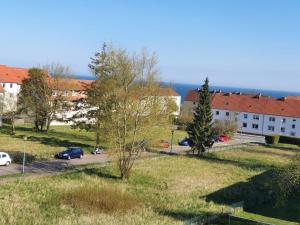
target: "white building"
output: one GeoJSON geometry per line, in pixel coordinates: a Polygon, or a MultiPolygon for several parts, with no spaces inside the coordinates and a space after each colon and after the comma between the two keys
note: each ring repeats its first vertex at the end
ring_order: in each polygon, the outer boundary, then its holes
{"type": "MultiPolygon", "coordinates": [[[[9,104],[2,104],[3,110],[2,112],[8,109],[13,103],[17,104],[17,96],[21,89],[23,79],[28,78],[28,69],[23,68],[9,67],[4,65],[0,65],[0,94],[4,95],[3,101],[9,104]]],[[[86,87],[92,83],[92,80],[83,80],[69,79],[65,80],[60,80],[58,85],[56,84],[59,90],[53,90],[53,98],[59,94],[63,96],[66,100],[71,103],[79,99],[86,97],[85,92],[86,87]]],[[[166,97],[173,99],[177,106],[177,111],[173,113],[175,116],[179,116],[180,112],[181,96],[170,87],[161,87],[159,91],[158,96],[166,97]]],[[[71,110],[58,113],[56,118],[62,119],[66,119],[66,121],[75,114],[78,112],[71,110]]],[[[60,125],[65,124],[64,122],[54,121],[53,120],[52,125],[60,125]]]]}
{"type": "MultiPolygon", "coordinates": [[[[211,94],[213,113],[213,120],[235,120],[238,124],[238,129],[240,132],[264,135],[268,135],[277,134],[285,136],[298,137],[300,138],[300,98],[293,96],[277,99],[268,96],[244,94],[240,93],[229,93],[213,92],[211,94]]],[[[188,93],[183,104],[182,111],[183,116],[191,116],[193,113],[193,109],[197,103],[198,93],[194,90],[188,93]]]]}

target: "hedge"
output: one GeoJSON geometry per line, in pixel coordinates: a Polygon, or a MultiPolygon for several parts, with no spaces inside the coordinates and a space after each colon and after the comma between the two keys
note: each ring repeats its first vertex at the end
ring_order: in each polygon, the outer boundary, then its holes
{"type": "Polygon", "coordinates": [[[280,136],[278,135],[274,135],[270,136],[265,136],[265,140],[267,144],[278,144],[280,139],[280,136]]]}
{"type": "Polygon", "coordinates": [[[282,143],[289,144],[300,145],[300,138],[290,137],[286,136],[272,135],[270,136],[265,136],[265,140],[267,144],[275,144],[282,143]]]}

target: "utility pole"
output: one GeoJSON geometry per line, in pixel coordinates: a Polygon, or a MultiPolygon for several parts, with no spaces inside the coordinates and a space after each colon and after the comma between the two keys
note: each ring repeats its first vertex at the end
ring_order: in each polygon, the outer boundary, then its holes
{"type": "Polygon", "coordinates": [[[174,133],[174,129],[172,129],[171,132],[171,146],[170,153],[172,153],[173,147],[173,141],[174,133]]]}
{"type": "Polygon", "coordinates": [[[23,138],[24,142],[23,157],[23,161],[22,172],[24,175],[25,171],[25,162],[26,158],[25,160],[26,155],[25,151],[26,149],[26,145],[27,137],[26,136],[23,138]]]}

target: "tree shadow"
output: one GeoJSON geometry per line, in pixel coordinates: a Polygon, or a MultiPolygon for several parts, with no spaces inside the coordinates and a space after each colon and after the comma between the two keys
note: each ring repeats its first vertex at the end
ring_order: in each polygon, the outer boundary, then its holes
{"type": "Polygon", "coordinates": [[[202,196],[199,198],[205,198],[206,201],[211,201],[215,203],[220,204],[230,205],[234,203],[240,202],[244,202],[244,209],[245,211],[257,214],[268,217],[291,221],[294,222],[300,222],[300,204],[299,206],[300,195],[296,198],[299,202],[295,202],[293,207],[290,202],[287,202],[285,206],[278,208],[275,207],[276,199],[276,186],[275,184],[277,176],[276,175],[276,170],[272,169],[264,172],[251,178],[244,182],[239,182],[224,188],[218,190],[206,196],[202,196]],[[290,207],[288,211],[287,206],[291,206],[290,207]]]}
{"type": "Polygon", "coordinates": [[[253,150],[249,149],[243,149],[244,152],[246,152],[258,154],[262,154],[271,155],[283,157],[287,158],[291,158],[295,157],[293,155],[289,155],[285,153],[284,152],[285,151],[287,150],[284,150],[283,149],[283,153],[276,152],[272,152],[267,150],[261,150],[253,152],[253,150]]]}
{"type": "Polygon", "coordinates": [[[257,162],[251,161],[239,161],[228,159],[219,158],[218,156],[213,153],[206,153],[201,157],[196,157],[192,155],[187,155],[187,157],[191,157],[210,162],[219,164],[232,165],[240,167],[245,169],[258,170],[267,170],[274,169],[277,167],[273,165],[267,165],[264,163],[257,162]]]}
{"type": "Polygon", "coordinates": [[[186,223],[184,224],[197,224],[201,221],[206,219],[212,216],[220,216],[220,214],[214,214],[200,211],[194,212],[188,212],[180,210],[174,210],[156,209],[158,210],[154,210],[161,215],[165,216],[170,217],[176,220],[183,221],[186,223]]]}
{"type": "MultiPolygon", "coordinates": [[[[295,152],[296,153],[300,153],[300,149],[289,147],[280,146],[268,145],[263,145],[264,147],[273,149],[277,149],[285,151],[295,152]]],[[[300,145],[299,146],[300,148],[300,145]]]]}
{"type": "Polygon", "coordinates": [[[117,180],[120,180],[121,178],[121,177],[116,175],[112,173],[113,172],[109,170],[104,167],[100,168],[85,168],[82,170],[80,171],[88,175],[92,176],[96,176],[102,178],[117,180]]]}

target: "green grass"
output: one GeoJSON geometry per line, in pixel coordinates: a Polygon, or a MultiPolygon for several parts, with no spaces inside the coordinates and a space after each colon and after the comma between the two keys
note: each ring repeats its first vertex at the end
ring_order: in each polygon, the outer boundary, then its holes
{"type": "MultiPolygon", "coordinates": [[[[142,224],[185,224],[186,220],[207,215],[217,214],[229,210],[228,205],[209,200],[207,196],[241,182],[248,182],[250,178],[257,176],[272,168],[285,165],[295,153],[290,151],[260,147],[255,147],[238,150],[226,151],[210,155],[203,159],[181,156],[173,156],[143,159],[136,162],[131,179],[126,182],[121,181],[114,165],[104,167],[90,166],[78,171],[50,177],[22,179],[2,184],[0,188],[0,224],[66,224],[123,224],[127,225],[142,224]],[[120,199],[120,205],[116,199],[120,199]]],[[[266,211],[268,207],[261,208],[240,214],[247,217],[277,224],[298,224],[300,211],[297,202],[288,210],[291,214],[281,215],[274,211],[272,215],[272,210],[266,211]]]]}
{"type": "MultiPolygon", "coordinates": [[[[0,128],[0,142],[1,150],[12,152],[23,152],[25,147],[25,150],[28,154],[33,155],[38,159],[47,159],[52,158],[58,152],[69,146],[81,146],[88,154],[95,146],[95,133],[77,129],[73,129],[69,126],[51,126],[49,133],[41,133],[33,132],[31,126],[17,126],[15,135],[10,135],[10,128],[7,124],[0,128]],[[28,139],[25,144],[23,138],[25,135],[28,139]]],[[[149,144],[152,146],[156,145],[162,139],[167,140],[171,140],[171,131],[169,128],[157,127],[148,132],[152,135],[150,135],[149,144]]],[[[182,131],[175,131],[173,139],[174,143],[186,136],[186,132],[182,131]]],[[[108,145],[105,141],[105,137],[101,137],[101,145],[106,149],[108,149],[108,145]]]]}

